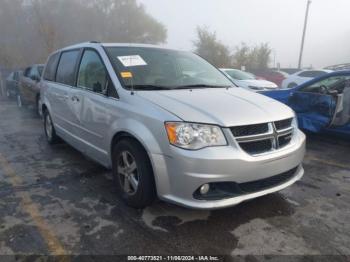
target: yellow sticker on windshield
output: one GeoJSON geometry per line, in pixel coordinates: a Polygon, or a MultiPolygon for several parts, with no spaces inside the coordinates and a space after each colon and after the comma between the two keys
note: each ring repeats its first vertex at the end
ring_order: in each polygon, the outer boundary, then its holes
{"type": "Polygon", "coordinates": [[[133,76],[131,72],[121,72],[121,77],[124,78],[132,78],[133,76]]]}

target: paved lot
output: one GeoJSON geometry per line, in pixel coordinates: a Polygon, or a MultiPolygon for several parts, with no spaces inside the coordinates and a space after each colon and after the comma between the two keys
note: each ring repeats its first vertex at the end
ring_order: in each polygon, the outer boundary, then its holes
{"type": "Polygon", "coordinates": [[[304,178],[288,189],[228,209],[213,211],[195,211],[160,202],[144,210],[135,210],[127,207],[118,199],[109,171],[90,161],[81,154],[65,144],[52,147],[46,143],[41,121],[32,110],[17,108],[14,103],[0,98],[0,254],[175,254],[230,254],[237,255],[306,254],[350,255],[350,142],[319,137],[309,137],[307,156],[304,163],[306,172],[304,178]]]}

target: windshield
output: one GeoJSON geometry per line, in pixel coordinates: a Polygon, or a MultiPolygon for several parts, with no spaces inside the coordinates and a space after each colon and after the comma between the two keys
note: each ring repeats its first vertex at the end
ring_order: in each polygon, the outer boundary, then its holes
{"type": "Polygon", "coordinates": [[[234,79],[239,80],[252,80],[256,79],[254,75],[250,73],[247,73],[239,70],[235,70],[231,69],[233,70],[225,70],[225,71],[228,75],[234,79]]]}
{"type": "Polygon", "coordinates": [[[208,88],[229,87],[233,85],[219,70],[200,57],[189,52],[177,51],[157,48],[137,47],[107,47],[106,50],[115,69],[125,88],[130,89],[132,85],[136,89],[144,90],[165,89],[202,88],[208,88]]]}
{"type": "Polygon", "coordinates": [[[319,93],[321,89],[321,87],[325,87],[329,93],[329,91],[336,91],[340,93],[343,92],[344,88],[348,86],[349,86],[350,76],[347,76],[341,75],[339,76],[333,76],[319,81],[313,84],[302,89],[301,91],[306,92],[312,92],[319,93]]]}

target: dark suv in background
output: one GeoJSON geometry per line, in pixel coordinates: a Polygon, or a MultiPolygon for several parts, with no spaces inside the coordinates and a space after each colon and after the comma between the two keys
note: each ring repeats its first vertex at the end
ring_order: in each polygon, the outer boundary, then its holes
{"type": "Polygon", "coordinates": [[[44,66],[44,65],[39,64],[37,65],[33,65],[29,67],[28,67],[24,70],[23,75],[20,79],[17,97],[17,103],[20,108],[24,105],[34,105],[38,111],[39,113],[40,94],[40,88],[39,84],[44,66]]]}
{"type": "Polygon", "coordinates": [[[14,71],[6,78],[5,87],[5,92],[7,97],[10,98],[17,97],[19,84],[19,81],[21,77],[23,72],[21,71],[14,71]]]}

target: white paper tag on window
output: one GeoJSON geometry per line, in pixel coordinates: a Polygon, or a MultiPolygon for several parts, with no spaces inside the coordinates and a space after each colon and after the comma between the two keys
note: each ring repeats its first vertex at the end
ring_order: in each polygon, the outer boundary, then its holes
{"type": "Polygon", "coordinates": [[[117,57],[124,66],[124,67],[141,66],[147,65],[147,64],[140,55],[133,55],[131,56],[119,56],[117,57]]]}

